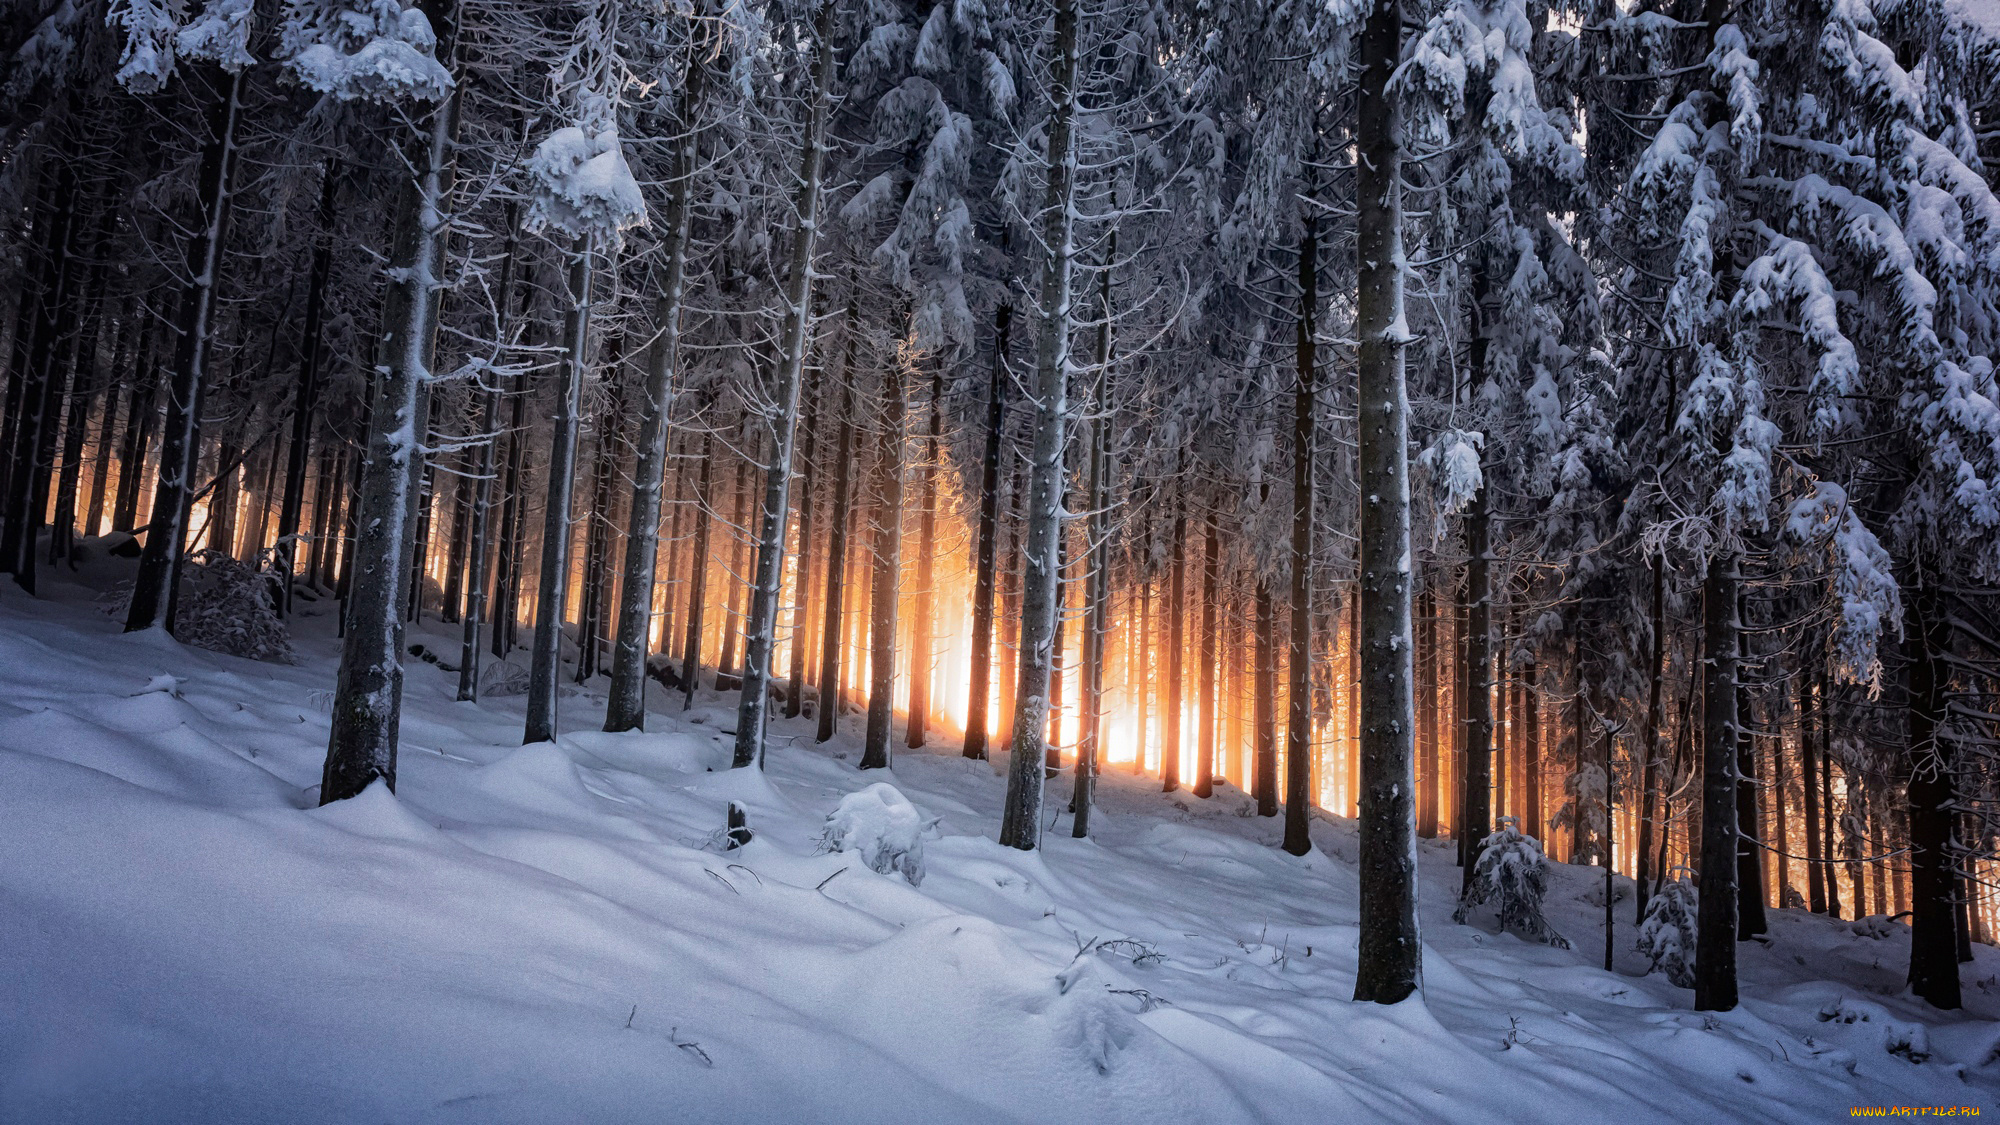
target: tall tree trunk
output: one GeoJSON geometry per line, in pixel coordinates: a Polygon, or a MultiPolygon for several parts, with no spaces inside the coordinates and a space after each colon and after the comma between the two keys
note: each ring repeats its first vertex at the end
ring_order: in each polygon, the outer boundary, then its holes
{"type": "MultiPolygon", "coordinates": [[[[489,614],[487,560],[493,546],[490,540],[491,506],[497,466],[499,407],[503,392],[498,384],[482,387],[470,515],[468,597],[462,628],[458,701],[476,701],[482,652],[481,630],[489,614]]],[[[496,356],[504,359],[510,349],[511,317],[514,308],[516,265],[519,247],[520,216],[518,204],[507,205],[507,232],[496,299],[496,356]]]]}
{"type": "Polygon", "coordinates": [[[922,469],[916,590],[911,637],[910,679],[906,745],[913,749],[925,745],[931,706],[931,688],[935,642],[934,627],[935,576],[933,562],[936,536],[937,494],[936,474],[941,451],[943,382],[941,365],[933,369],[929,426],[922,469]]]}
{"type": "MultiPolygon", "coordinates": [[[[394,790],[402,683],[404,581],[410,573],[412,508],[422,450],[416,445],[426,414],[454,170],[457,94],[433,109],[411,147],[410,162],[416,173],[402,188],[386,309],[387,361],[377,374],[353,558],[365,580],[349,584],[344,642],[320,797],[321,805],[360,794],[378,777],[394,790]]],[[[452,8],[440,4],[447,22],[452,8]]]]}
{"type": "MultiPolygon", "coordinates": [[[[1737,845],[1738,939],[1744,940],[1767,932],[1759,811],[1761,801],[1759,774],[1755,764],[1754,722],[1750,696],[1739,672],[1736,689],[1737,741],[1737,845]]],[[[1740,661],[1744,645],[1741,625],[1744,615],[1741,583],[1737,587],[1738,604],[1737,613],[1740,661]]]]}
{"type": "Polygon", "coordinates": [[[1737,938],[1738,755],[1737,672],[1739,645],[1737,559],[1719,554],[1709,561],[1704,586],[1704,645],[1703,790],[1700,876],[1695,977],[1695,1009],[1707,1011],[1731,1011],[1737,1004],[1736,942],[1737,938]]]}
{"type": "MultiPolygon", "coordinates": [[[[1095,360],[1096,378],[1092,401],[1094,417],[1087,455],[1087,500],[1083,635],[1081,648],[1079,732],[1072,802],[1073,838],[1087,838],[1102,745],[1103,688],[1110,617],[1110,525],[1107,509],[1110,491],[1112,406],[1109,395],[1110,365],[1112,359],[1110,268],[1099,273],[1100,320],[1095,360]]],[[[1116,260],[1115,230],[1108,243],[1107,262],[1116,260]]]]}
{"type": "Polygon", "coordinates": [[[854,396],[852,382],[852,366],[858,329],[855,302],[851,297],[847,319],[847,338],[844,342],[834,469],[835,473],[833,507],[830,521],[827,572],[824,596],[816,741],[823,743],[835,737],[843,701],[841,687],[843,603],[851,519],[851,505],[854,396]]]}
{"type": "Polygon", "coordinates": [[[497,605],[494,612],[492,650],[496,659],[505,659],[516,645],[526,521],[526,501],[523,471],[528,442],[526,433],[527,383],[525,374],[517,375],[509,394],[508,454],[503,484],[503,502],[501,527],[497,549],[494,595],[497,605]]]}
{"type": "Polygon", "coordinates": [[[564,360],[553,425],[544,509],[545,513],[538,581],[535,630],[532,646],[524,744],[552,740],[556,736],[562,626],[566,607],[571,541],[571,517],[583,385],[589,362],[589,343],[595,248],[590,238],[578,238],[573,246],[569,282],[570,303],[565,318],[564,360]]]}
{"type": "Polygon", "coordinates": [[[737,460],[731,507],[728,558],[724,565],[725,601],[721,629],[717,690],[724,690],[723,677],[730,677],[736,687],[741,687],[736,660],[738,639],[743,618],[741,598],[744,576],[749,568],[742,555],[747,547],[750,504],[748,474],[757,441],[755,435],[747,434],[746,455],[737,460]],[[739,538],[738,531],[746,532],[739,538]]]}
{"type": "Polygon", "coordinates": [[[1301,299],[1295,325],[1296,382],[1293,397],[1292,463],[1293,481],[1290,561],[1285,818],[1283,846],[1288,853],[1301,856],[1310,851],[1309,816],[1313,734],[1312,701],[1312,549],[1316,502],[1314,491],[1316,365],[1317,259],[1319,251],[1316,225],[1309,211],[1299,249],[1298,278],[1301,299]]]}
{"type": "Polygon", "coordinates": [[[1185,588],[1187,520],[1184,496],[1173,523],[1168,600],[1164,613],[1167,619],[1167,654],[1168,658],[1166,703],[1162,721],[1165,728],[1162,767],[1163,792],[1172,792],[1179,789],[1183,738],[1185,727],[1183,695],[1185,683],[1184,668],[1185,588]]]}
{"type": "Polygon", "coordinates": [[[1211,797],[1216,763],[1216,745],[1219,705],[1217,682],[1219,627],[1218,615],[1220,592],[1220,533],[1213,511],[1204,516],[1205,534],[1203,567],[1200,651],[1198,675],[1199,707],[1198,743],[1196,776],[1191,790],[1194,796],[1204,798],[1211,797]]]}
{"type": "Polygon", "coordinates": [[[870,691],[862,755],[859,768],[887,768],[891,763],[891,744],[894,709],[894,681],[901,564],[901,529],[904,487],[905,406],[904,401],[904,359],[900,355],[884,366],[884,393],[881,441],[875,461],[872,512],[875,527],[870,588],[870,691]]]}
{"type": "MultiPolygon", "coordinates": [[[[4,526],[0,528],[0,569],[12,574],[23,591],[35,593],[36,541],[44,510],[36,504],[38,483],[46,469],[44,451],[53,435],[46,434],[54,402],[60,397],[56,372],[59,339],[76,330],[73,247],[77,193],[70,161],[60,162],[53,205],[45,216],[48,226],[38,287],[31,303],[34,309],[23,364],[10,379],[4,526]]],[[[190,242],[191,256],[199,246],[199,239],[190,242]]],[[[190,259],[197,268],[201,259],[190,259]]]]}
{"type": "Polygon", "coordinates": [[[1639,792],[1640,800],[1638,845],[1635,870],[1635,922],[1643,922],[1647,906],[1651,855],[1653,846],[1658,764],[1663,755],[1661,734],[1663,685],[1666,674],[1664,592],[1664,558],[1654,558],[1652,568],[1651,612],[1650,616],[1651,648],[1648,666],[1651,676],[1645,725],[1642,735],[1642,763],[1639,792]]]}
{"type": "Polygon", "coordinates": [[[1907,723],[1910,774],[1907,786],[1911,917],[1909,981],[1913,992],[1938,1009],[1955,1010],[1961,1006],[1955,899],[1958,883],[1953,845],[1954,791],[1950,741],[1943,729],[1948,705],[1951,628],[1942,594],[1928,575],[1908,601],[1915,609],[1907,723]]]}
{"type": "Polygon", "coordinates": [[[125,423],[119,454],[119,473],[116,499],[113,510],[112,525],[113,532],[130,532],[136,523],[138,503],[142,489],[145,466],[157,413],[155,371],[152,360],[154,328],[149,316],[141,332],[141,341],[135,357],[135,366],[142,372],[138,383],[128,388],[125,423]]]}
{"type": "Polygon", "coordinates": [[[1537,687],[1538,664],[1531,660],[1523,670],[1525,692],[1522,710],[1524,763],[1524,809],[1528,824],[1527,832],[1538,839],[1545,838],[1546,827],[1543,821],[1542,764],[1540,717],[1541,702],[1537,687]]]}
{"type": "Polygon", "coordinates": [[[1042,250],[1033,443],[1014,737],[1000,843],[1029,851],[1039,846],[1044,760],[1047,748],[1049,678],[1057,607],[1067,415],[1066,387],[1071,314],[1073,199],[1076,159],[1072,144],[1078,59],[1076,0],[1055,0],[1046,160],[1047,182],[1040,216],[1042,250]]]}
{"type": "Polygon", "coordinates": [[[199,451],[199,414],[215,309],[215,291],[228,224],[241,75],[230,75],[225,93],[211,109],[209,142],[204,148],[199,181],[203,224],[189,241],[186,260],[192,283],[184,295],[178,326],[179,333],[153,504],[125,626],[127,632],[160,627],[172,630],[194,469],[199,451]]]}
{"type": "Polygon", "coordinates": [[[1400,122],[1390,80],[1402,52],[1401,8],[1391,0],[1374,0],[1360,36],[1361,75],[1357,119],[1357,389],[1358,445],[1361,696],[1359,835],[1359,942],[1355,999],[1396,1004],[1421,987],[1421,941],[1416,910],[1415,776],[1408,456],[1408,404],[1404,365],[1407,330],[1403,306],[1400,122]]]}
{"type": "Polygon", "coordinates": [[[331,234],[336,178],[332,167],[323,169],[318,213],[320,230],[315,237],[300,346],[300,364],[293,404],[291,439],[287,454],[287,468],[278,524],[278,562],[284,585],[278,600],[280,613],[290,613],[297,568],[299,532],[319,398],[323,347],[322,340],[326,292],[331,266],[331,234]]]}
{"type": "Polygon", "coordinates": [[[1255,590],[1255,683],[1254,688],[1255,734],[1253,795],[1259,816],[1274,817],[1279,812],[1277,769],[1277,633],[1275,599],[1267,581],[1259,576],[1255,590]]]}
{"type": "Polygon", "coordinates": [[[690,565],[690,597],[682,660],[683,710],[691,709],[698,686],[707,594],[707,570],[714,519],[712,487],[714,458],[712,430],[703,432],[701,470],[696,489],[696,529],[690,565]]]}
{"type": "Polygon", "coordinates": [[[1809,909],[1815,914],[1827,913],[1825,855],[1821,847],[1823,822],[1821,814],[1819,783],[1819,764],[1816,753],[1815,704],[1811,677],[1802,674],[1798,679],[1797,696],[1800,716],[1799,735],[1802,784],[1804,804],[1809,909]]]}
{"type": "Polygon", "coordinates": [[[791,615],[792,627],[787,688],[784,713],[786,718],[797,718],[802,712],[810,654],[813,568],[816,527],[815,523],[814,488],[818,480],[818,433],[826,380],[823,365],[812,378],[804,419],[804,443],[798,459],[800,482],[797,564],[791,615]]]}
{"type": "Polygon", "coordinates": [[[816,249],[833,66],[832,32],[835,4],[823,4],[816,20],[813,69],[813,94],[795,204],[797,219],[784,299],[784,318],[772,396],[775,409],[760,522],[750,616],[745,625],[745,653],[733,765],[739,768],[763,761],[771,675],[781,593],[801,387],[810,337],[812,301],[812,268],[816,249]]]}
{"type": "Polygon", "coordinates": [[[991,693],[1001,457],[1007,379],[1007,356],[1012,307],[1003,303],[996,312],[994,356],[986,405],[986,430],[981,459],[981,492],[976,544],[975,577],[967,719],[963,753],[966,758],[984,760],[988,755],[988,703],[991,693]]]}
{"type": "Polygon", "coordinates": [[[1824,872],[1827,912],[1830,918],[1838,919],[1842,914],[1837,874],[1834,866],[1837,849],[1834,806],[1832,788],[1834,757],[1833,753],[1832,730],[1834,712],[1831,685],[1826,668],[1822,662],[1818,678],[1820,705],[1820,796],[1821,818],[1818,827],[1823,843],[1822,852],[1827,864],[1824,872]]]}

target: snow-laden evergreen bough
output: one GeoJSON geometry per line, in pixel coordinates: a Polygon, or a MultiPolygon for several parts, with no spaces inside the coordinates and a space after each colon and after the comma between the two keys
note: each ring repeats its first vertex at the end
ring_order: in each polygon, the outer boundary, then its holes
{"type": "Polygon", "coordinates": [[[1552,927],[1543,910],[1548,887],[1549,863],[1536,839],[1520,832],[1516,818],[1500,817],[1498,829],[1479,843],[1477,864],[1454,913],[1455,920],[1464,923],[1474,907],[1491,906],[1496,912],[1502,929],[1539,942],[1569,949],[1569,942],[1552,927]]]}

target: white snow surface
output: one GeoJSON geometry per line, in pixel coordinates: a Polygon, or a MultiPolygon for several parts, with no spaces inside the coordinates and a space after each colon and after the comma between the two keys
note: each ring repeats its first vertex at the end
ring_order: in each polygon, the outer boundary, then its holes
{"type": "MultiPolygon", "coordinates": [[[[296,619],[298,665],[256,663],[185,647],[157,632],[126,635],[94,602],[117,561],[86,566],[89,587],[49,574],[41,602],[0,588],[0,1122],[781,1122],[1828,1121],[1855,1105],[1995,1105],[2000,1085],[2000,955],[1984,946],[1966,967],[1967,1011],[1937,1014],[1906,995],[1906,927],[1774,911],[1771,941],[1742,946],[1745,1004],[1733,1013],[1693,1013],[1690,994],[1642,971],[1627,899],[1618,905],[1617,972],[1601,972],[1601,871],[1555,866],[1547,905],[1573,952],[1450,921],[1458,875],[1448,841],[1421,843],[1424,999],[1391,1007],[1351,1002],[1357,929],[1354,824],[1321,816],[1307,858],[1279,850],[1280,827],[1228,784],[1207,801],[1107,772],[1091,841],[1070,840],[1064,816],[1035,855],[995,843],[1004,772],[941,747],[862,774],[853,732],[815,748],[803,722],[775,720],[768,773],[728,769],[734,708],[726,697],[647,717],[647,733],[598,734],[603,702],[595,687],[563,698],[559,741],[520,747],[522,699],[454,703],[455,672],[409,661],[398,788],[315,809],[337,649],[325,611],[296,619]],[[882,781],[938,819],[921,888],[817,845],[831,810],[882,781]],[[721,830],[728,801],[746,805],[755,840],[724,854],[721,830]]],[[[455,655],[455,626],[415,628],[410,640],[455,655]]]]}

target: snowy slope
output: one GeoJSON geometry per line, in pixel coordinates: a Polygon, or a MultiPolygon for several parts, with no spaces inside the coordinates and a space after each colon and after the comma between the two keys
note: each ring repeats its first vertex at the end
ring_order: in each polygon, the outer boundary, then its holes
{"type": "MultiPolygon", "coordinates": [[[[2000,1102],[2000,955],[1986,947],[1966,970],[1968,1011],[1939,1017],[1900,994],[1906,930],[1872,939],[1843,923],[1778,911],[1770,946],[1745,946],[1745,1007],[1716,1017],[1688,1011],[1690,995],[1640,971],[1628,927],[1619,934],[1619,973],[1601,972],[1597,871],[1559,870],[1554,921],[1579,947],[1563,951],[1449,921],[1457,875],[1448,844],[1424,846],[1426,1002],[1389,1008],[1351,1003],[1355,929],[1352,823],[1328,818],[1314,829],[1320,853],[1294,860],[1234,789],[1205,801],[1108,775],[1096,840],[1071,841],[1065,816],[1039,856],[994,843],[1003,782],[992,766],[941,753],[902,755],[891,773],[858,773],[851,741],[812,748],[804,725],[779,722],[767,774],[726,770],[731,701],[648,717],[649,734],[597,734],[601,697],[566,697],[559,743],[520,748],[520,698],[452,703],[455,673],[411,661],[399,790],[314,809],[335,650],[325,617],[302,621],[299,667],[256,664],[186,648],[158,635],[121,636],[86,587],[55,581],[49,602],[0,591],[0,1114],[3,1122],[734,1122],[1557,1120],[1828,1120],[1859,1104],[1983,1105],[2000,1102]],[[921,889],[820,846],[826,816],[845,794],[883,780],[935,818],[921,889]],[[720,851],[724,807],[744,801],[757,839],[738,852],[720,851]]],[[[456,653],[444,629],[411,639],[456,653]]]]}

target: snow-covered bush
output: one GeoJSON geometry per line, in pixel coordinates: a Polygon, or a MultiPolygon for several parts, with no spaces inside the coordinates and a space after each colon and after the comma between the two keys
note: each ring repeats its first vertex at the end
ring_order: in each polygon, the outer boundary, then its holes
{"type": "Polygon", "coordinates": [[[288,630],[273,602],[271,582],[253,566],[218,552],[204,550],[189,556],[174,622],[174,637],[185,644],[238,657],[287,664],[295,661],[288,630]]]}
{"type": "Polygon", "coordinates": [[[393,0],[288,0],[281,28],[281,54],[285,56],[287,69],[306,87],[344,101],[363,100],[392,103],[408,100],[432,102],[441,101],[455,84],[448,70],[434,58],[437,39],[424,13],[393,0]]]}
{"type": "Polygon", "coordinates": [[[829,815],[822,843],[826,850],[854,852],[874,871],[885,874],[900,873],[913,885],[919,885],[924,877],[922,834],[936,822],[927,819],[892,785],[879,782],[844,797],[834,812],[829,815]]]}
{"type": "Polygon", "coordinates": [[[1698,894],[1686,868],[1678,868],[1674,878],[1662,886],[1661,891],[1650,899],[1638,933],[1638,950],[1649,958],[1650,971],[1662,971],[1676,987],[1690,988],[1694,986],[1695,945],[1698,894]]]}
{"type": "Polygon", "coordinates": [[[1583,843],[1569,859],[1571,864],[1588,865],[1602,863],[1602,842],[1606,831],[1605,773],[1601,766],[1591,762],[1572,772],[1565,780],[1566,799],[1549,823],[1552,829],[1573,829],[1581,816],[1583,831],[1583,843]]]}
{"type": "Polygon", "coordinates": [[[1536,839],[1520,832],[1515,817],[1500,817],[1498,829],[1483,840],[1473,876],[1453,917],[1462,924],[1472,907],[1490,904],[1496,909],[1502,929],[1567,949],[1570,943],[1555,931],[1544,914],[1543,904],[1548,884],[1549,864],[1536,839]]]}
{"type": "Polygon", "coordinates": [[[526,224],[534,231],[552,227],[573,237],[590,236],[608,245],[616,245],[622,231],[646,223],[646,210],[642,193],[625,159],[610,107],[593,98],[582,123],[560,128],[539,143],[526,165],[533,182],[526,224]]]}

